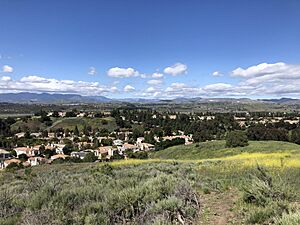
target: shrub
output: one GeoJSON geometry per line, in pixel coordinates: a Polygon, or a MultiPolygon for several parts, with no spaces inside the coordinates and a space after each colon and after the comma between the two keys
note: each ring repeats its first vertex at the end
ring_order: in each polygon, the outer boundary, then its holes
{"type": "Polygon", "coordinates": [[[231,131],[233,132],[229,132],[226,137],[226,147],[243,147],[248,145],[248,139],[246,134],[242,131],[231,131]]]}
{"type": "Polygon", "coordinates": [[[297,212],[291,213],[289,214],[285,213],[280,217],[275,219],[275,224],[278,225],[296,225],[300,224],[300,213],[299,211],[297,212]]]}

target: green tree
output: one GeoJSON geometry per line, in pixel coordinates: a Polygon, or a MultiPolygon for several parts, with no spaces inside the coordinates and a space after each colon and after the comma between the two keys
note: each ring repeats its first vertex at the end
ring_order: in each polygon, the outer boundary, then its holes
{"type": "Polygon", "coordinates": [[[94,154],[93,152],[88,152],[90,153],[87,153],[83,160],[85,162],[94,162],[98,159],[94,154]]]}
{"type": "Polygon", "coordinates": [[[248,145],[248,139],[246,133],[242,131],[232,131],[228,133],[226,137],[226,147],[243,147],[248,145]]]}
{"type": "Polygon", "coordinates": [[[298,144],[300,144],[300,128],[297,128],[291,131],[291,142],[298,144]]]}
{"type": "Polygon", "coordinates": [[[74,133],[75,136],[79,136],[79,131],[77,126],[75,126],[74,133]]]}

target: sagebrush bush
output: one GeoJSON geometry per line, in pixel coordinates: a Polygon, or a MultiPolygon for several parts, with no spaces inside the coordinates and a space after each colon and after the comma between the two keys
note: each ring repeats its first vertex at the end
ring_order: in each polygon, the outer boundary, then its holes
{"type": "Polygon", "coordinates": [[[300,211],[292,213],[287,214],[287,213],[282,214],[282,216],[281,217],[277,217],[275,220],[275,224],[278,225],[299,225],[300,223],[300,211]]]}
{"type": "Polygon", "coordinates": [[[0,212],[0,221],[12,221],[7,224],[46,224],[63,225],[76,224],[84,225],[91,224],[95,225],[112,224],[176,224],[183,220],[187,224],[193,223],[199,211],[199,198],[194,190],[190,181],[186,179],[185,174],[178,164],[164,163],[160,164],[131,165],[122,167],[113,167],[109,164],[90,167],[78,166],[76,170],[70,165],[56,165],[52,167],[39,167],[44,172],[34,173],[26,173],[3,187],[0,191],[0,212]],[[60,167],[55,170],[55,166],[60,167]]]}
{"type": "Polygon", "coordinates": [[[242,198],[244,202],[252,206],[250,210],[248,218],[248,222],[252,224],[263,224],[266,222],[273,223],[275,216],[279,216],[292,210],[289,201],[293,200],[295,196],[293,191],[280,179],[270,175],[264,168],[258,166],[256,172],[251,174],[250,179],[245,182],[243,186],[243,196],[242,198]]]}

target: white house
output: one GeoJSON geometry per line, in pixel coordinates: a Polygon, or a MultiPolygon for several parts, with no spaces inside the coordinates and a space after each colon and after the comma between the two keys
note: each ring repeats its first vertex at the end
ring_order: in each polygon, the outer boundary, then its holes
{"type": "Polygon", "coordinates": [[[36,166],[42,164],[46,162],[46,159],[41,157],[31,157],[29,158],[28,158],[27,162],[31,163],[30,164],[30,166],[36,166]]]}
{"type": "Polygon", "coordinates": [[[117,139],[113,141],[113,145],[118,146],[122,146],[123,145],[123,141],[119,139],[117,139]]]}
{"type": "Polygon", "coordinates": [[[63,154],[63,149],[65,146],[65,144],[52,144],[49,146],[55,148],[56,155],[57,154],[63,154]]]}
{"type": "Polygon", "coordinates": [[[149,143],[141,143],[139,146],[141,151],[150,151],[155,150],[155,146],[149,143]]]}
{"type": "Polygon", "coordinates": [[[111,146],[102,146],[95,150],[91,150],[93,153],[94,151],[95,156],[96,156],[100,159],[106,158],[110,159],[114,154],[114,152],[116,149],[111,146]]]}
{"type": "Polygon", "coordinates": [[[32,147],[26,146],[28,147],[18,147],[13,149],[16,151],[17,157],[22,154],[26,154],[28,157],[32,157],[36,155],[40,154],[40,153],[39,149],[37,149],[32,147]]]}
{"type": "Polygon", "coordinates": [[[133,150],[131,151],[135,152],[139,151],[139,147],[135,145],[127,143],[123,144],[123,145],[121,149],[123,153],[125,150],[133,150]]]}
{"type": "Polygon", "coordinates": [[[77,158],[84,159],[86,155],[90,152],[92,151],[90,150],[84,150],[86,151],[72,152],[70,153],[71,157],[76,157],[77,158]]]}
{"type": "Polygon", "coordinates": [[[138,137],[136,143],[138,145],[142,143],[145,139],[144,137],[138,137]]]}

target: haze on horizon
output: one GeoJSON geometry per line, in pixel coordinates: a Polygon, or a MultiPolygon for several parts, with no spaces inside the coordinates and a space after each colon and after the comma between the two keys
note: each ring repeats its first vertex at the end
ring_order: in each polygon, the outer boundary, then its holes
{"type": "Polygon", "coordinates": [[[287,97],[300,98],[300,1],[294,0],[287,1],[281,0],[204,1],[178,1],[114,0],[110,1],[80,0],[73,2],[65,0],[44,1],[30,0],[26,1],[10,0],[1,0],[0,5],[1,10],[0,19],[1,34],[0,39],[0,93],[32,92],[61,93],[68,93],[92,96],[105,96],[111,98],[165,98],[188,97],[231,97],[270,98],[287,97]]]}

